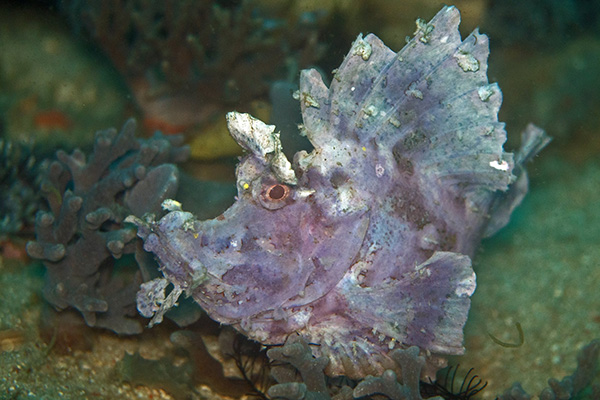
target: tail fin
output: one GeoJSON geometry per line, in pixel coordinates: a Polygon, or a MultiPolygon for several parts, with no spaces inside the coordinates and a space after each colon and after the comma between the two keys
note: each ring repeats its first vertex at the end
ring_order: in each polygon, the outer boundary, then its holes
{"type": "Polygon", "coordinates": [[[525,168],[525,164],[532,160],[552,139],[540,128],[530,123],[522,134],[522,143],[520,148],[514,158],[515,162],[513,172],[516,177],[516,181],[512,183],[508,190],[495,199],[490,209],[490,221],[484,233],[484,237],[488,237],[493,235],[508,223],[510,216],[515,208],[521,203],[528,190],[528,176],[525,168]]]}

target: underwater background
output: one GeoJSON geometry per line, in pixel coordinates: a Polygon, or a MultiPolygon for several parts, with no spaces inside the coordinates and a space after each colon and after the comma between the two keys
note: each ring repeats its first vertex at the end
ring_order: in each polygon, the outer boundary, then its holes
{"type": "MultiPolygon", "coordinates": [[[[178,163],[181,174],[177,199],[201,218],[214,218],[232,203],[236,192],[234,170],[241,149],[228,135],[224,115],[230,110],[247,111],[279,127],[286,154],[310,147],[296,131],[300,118],[298,102],[292,99],[301,68],[316,67],[326,75],[338,66],[358,33],[374,33],[396,52],[414,32],[416,18],[431,19],[445,3],[431,0],[254,0],[189,1],[169,2],[119,0],[101,1],[69,0],[61,1],[2,1],[0,10],[0,399],[40,398],[173,399],[236,398],[269,386],[267,367],[258,349],[214,322],[191,306],[187,316],[176,316],[151,329],[114,290],[135,282],[138,259],[126,247],[119,259],[99,262],[95,284],[117,310],[109,318],[85,309],[86,305],[53,301],[44,287],[52,276],[41,261],[30,258],[24,248],[35,237],[36,211],[50,207],[46,189],[40,190],[44,174],[58,149],[70,154],[77,148],[91,154],[96,131],[121,127],[130,116],[137,119],[137,137],[150,138],[157,129],[168,138],[179,132],[190,153],[186,161],[173,152],[183,144],[169,138],[168,162],[178,163]],[[255,388],[241,377],[239,363],[246,365],[255,388]],[[106,277],[108,264],[117,278],[106,277]],[[233,358],[222,349],[233,348],[233,358]]],[[[465,355],[449,358],[450,365],[460,365],[455,386],[471,367],[487,387],[471,398],[494,399],[518,381],[529,394],[538,395],[553,377],[560,380],[576,371],[578,352],[600,335],[600,9],[600,2],[591,0],[464,0],[451,3],[461,10],[463,38],[476,28],[490,37],[489,81],[497,82],[505,95],[499,119],[506,123],[508,151],[519,147],[519,134],[530,121],[544,129],[554,140],[529,164],[530,190],[504,229],[482,243],[473,262],[478,281],[465,330],[465,355]]],[[[590,380],[577,398],[594,398],[600,381],[597,350],[586,353],[590,380]]]]}

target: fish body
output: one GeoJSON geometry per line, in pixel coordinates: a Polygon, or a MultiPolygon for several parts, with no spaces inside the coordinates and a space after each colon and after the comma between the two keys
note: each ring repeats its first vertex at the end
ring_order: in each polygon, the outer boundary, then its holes
{"type": "Polygon", "coordinates": [[[238,199],[228,210],[214,220],[200,221],[175,205],[161,220],[136,221],[146,250],[155,253],[164,275],[163,284],[148,283],[139,294],[138,309],[157,322],[180,293],[191,295],[214,320],[234,326],[254,340],[267,344],[282,344],[290,334],[301,334],[310,342],[319,344],[314,353],[328,357],[327,373],[358,378],[396,366],[386,354],[395,348],[417,345],[427,357],[426,374],[434,374],[447,355],[463,353],[463,329],[476,283],[470,260],[481,239],[500,228],[528,189],[523,163],[548,142],[542,131],[532,126],[526,131],[524,148],[516,160],[502,149],[507,134],[497,117],[503,95],[497,85],[487,82],[488,38],[475,31],[462,42],[458,29],[460,15],[454,7],[445,7],[428,23],[418,21],[414,38],[397,54],[373,34],[358,37],[327,88],[316,69],[301,72],[299,96],[303,117],[303,130],[315,148],[310,152],[298,152],[291,163],[284,157],[276,129],[246,114],[228,113],[229,132],[248,153],[237,167],[238,199]],[[171,282],[175,288],[165,299],[164,282],[171,282]]]}

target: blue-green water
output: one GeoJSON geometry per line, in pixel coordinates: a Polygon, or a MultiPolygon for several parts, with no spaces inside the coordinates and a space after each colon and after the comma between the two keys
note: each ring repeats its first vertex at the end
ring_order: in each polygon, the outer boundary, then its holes
{"type": "MultiPolygon", "coordinates": [[[[518,380],[529,393],[538,394],[552,377],[561,379],[575,370],[577,351],[600,335],[600,163],[600,83],[598,69],[600,57],[600,5],[582,1],[534,1],[528,6],[514,2],[466,0],[455,3],[463,14],[462,35],[477,27],[491,35],[490,81],[498,82],[505,96],[500,119],[507,122],[510,148],[518,145],[520,131],[530,120],[545,129],[554,140],[530,165],[530,192],[505,229],[483,243],[474,261],[478,282],[465,332],[465,356],[451,358],[451,363],[460,363],[464,371],[472,367],[489,385],[478,398],[491,399],[518,380]],[[523,327],[524,343],[518,348],[505,348],[491,340],[488,333],[510,344],[518,341],[517,321],[523,327]]],[[[75,29],[68,13],[42,2],[30,2],[20,7],[4,3],[0,11],[0,133],[5,140],[38,142],[41,157],[53,154],[59,148],[90,147],[95,130],[120,125],[128,117],[136,115],[147,129],[173,127],[182,109],[182,125],[195,136],[199,130],[215,137],[208,142],[220,144],[222,129],[213,120],[229,109],[252,108],[248,103],[256,101],[271,110],[268,90],[246,97],[221,99],[232,94],[226,91],[207,94],[212,102],[202,103],[202,122],[189,123],[187,108],[194,109],[195,94],[186,93],[184,108],[174,101],[163,106],[158,123],[147,115],[163,103],[141,101],[140,93],[147,95],[145,87],[156,75],[126,76],[85,32],[85,23],[75,29]]],[[[171,365],[162,376],[181,371],[171,366],[189,363],[189,353],[169,338],[178,329],[172,322],[135,336],[118,336],[109,331],[86,327],[77,312],[57,318],[43,298],[44,266],[24,256],[24,243],[33,236],[31,228],[2,235],[0,265],[0,398],[121,398],[218,397],[209,387],[224,388],[229,382],[219,374],[215,377],[184,376],[178,383],[175,378],[162,379],[127,378],[120,366],[126,352],[171,365]]],[[[291,2],[290,15],[322,10],[325,16],[312,26],[325,51],[314,53],[310,63],[327,71],[337,66],[359,31],[376,33],[396,51],[414,31],[414,18],[430,19],[442,5],[435,2],[357,1],[291,2]]],[[[217,182],[209,190],[213,194],[206,216],[217,214],[231,203],[234,153],[217,159],[195,159],[181,167],[192,176],[217,182]]],[[[209,350],[216,354],[217,333],[213,326],[201,335],[209,350]]],[[[301,62],[294,58],[297,66],[284,68],[281,76],[268,76],[293,82],[301,62]]],[[[267,10],[285,14],[281,5],[267,1],[258,2],[267,10]]],[[[236,370],[230,362],[224,364],[226,374],[236,370]]],[[[79,2],[65,2],[75,9],[79,2]]]]}

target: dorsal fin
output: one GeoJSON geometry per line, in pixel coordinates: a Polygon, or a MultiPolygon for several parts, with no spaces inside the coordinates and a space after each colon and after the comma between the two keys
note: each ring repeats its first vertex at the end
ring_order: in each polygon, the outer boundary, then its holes
{"type": "Polygon", "coordinates": [[[316,69],[302,72],[300,84],[300,95],[306,133],[315,147],[323,147],[333,139],[362,146],[382,154],[401,158],[425,179],[440,182],[446,187],[459,186],[470,191],[484,187],[491,190],[505,190],[514,178],[511,172],[513,167],[512,154],[504,153],[502,147],[506,139],[504,124],[499,122],[497,116],[502,100],[502,93],[496,84],[489,84],[487,77],[488,38],[476,30],[462,42],[458,29],[460,14],[455,7],[444,7],[428,24],[420,19],[414,36],[401,51],[396,54],[388,48],[373,34],[358,37],[340,67],[334,74],[330,88],[326,87],[316,69]]]}

